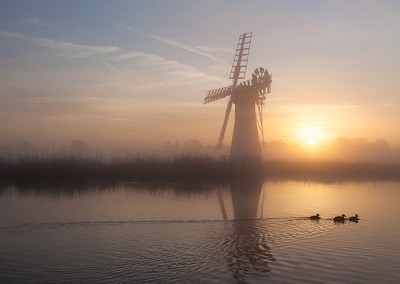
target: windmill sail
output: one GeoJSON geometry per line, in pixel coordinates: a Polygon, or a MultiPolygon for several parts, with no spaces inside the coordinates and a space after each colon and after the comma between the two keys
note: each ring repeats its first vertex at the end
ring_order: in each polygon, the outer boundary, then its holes
{"type": "Polygon", "coordinates": [[[205,104],[228,97],[229,97],[224,119],[217,143],[217,149],[223,148],[223,143],[232,105],[235,104],[235,118],[230,155],[232,159],[240,159],[252,157],[256,157],[262,160],[262,154],[258,130],[260,127],[260,132],[263,140],[262,107],[266,98],[266,94],[270,93],[271,87],[271,76],[265,68],[260,67],[255,70],[252,75],[252,79],[238,83],[238,79],[245,79],[245,75],[248,61],[251,42],[252,32],[240,35],[231,70],[230,77],[233,81],[232,86],[225,87],[208,91],[203,103],[205,104]],[[257,116],[255,107],[259,111],[257,116]],[[258,115],[259,123],[257,120],[258,115]]]}
{"type": "Polygon", "coordinates": [[[230,79],[234,80],[233,86],[237,86],[237,80],[240,79],[244,79],[247,68],[247,65],[248,61],[251,42],[252,34],[250,31],[249,33],[245,33],[241,35],[240,35],[232,66],[230,75],[230,79]]]}
{"type": "Polygon", "coordinates": [[[233,88],[232,86],[227,86],[229,87],[225,87],[213,90],[208,91],[203,103],[204,104],[208,104],[206,103],[212,102],[217,100],[222,99],[232,94],[233,88]]]}

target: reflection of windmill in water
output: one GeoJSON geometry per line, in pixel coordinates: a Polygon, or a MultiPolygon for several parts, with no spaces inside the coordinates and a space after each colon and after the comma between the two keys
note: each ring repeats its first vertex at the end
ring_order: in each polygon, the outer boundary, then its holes
{"type": "Polygon", "coordinates": [[[238,83],[238,79],[245,79],[252,34],[251,32],[240,35],[229,79],[233,79],[233,84],[230,86],[208,91],[204,100],[204,104],[228,97],[229,99],[222,127],[217,144],[217,149],[222,149],[224,137],[232,105],[235,104],[235,120],[230,153],[232,159],[237,160],[252,158],[262,159],[262,154],[257,127],[258,126],[263,140],[263,130],[262,107],[266,98],[266,94],[271,92],[271,76],[266,69],[260,67],[255,70],[252,75],[252,79],[238,83]],[[258,115],[258,122],[255,108],[257,105],[258,115]]]}
{"type": "MultiPolygon", "coordinates": [[[[226,254],[229,269],[232,273],[233,278],[240,283],[246,282],[247,280],[260,277],[264,279],[270,272],[269,264],[276,261],[268,245],[270,241],[268,229],[265,220],[262,221],[264,201],[263,181],[258,179],[243,179],[234,181],[230,183],[230,191],[232,202],[233,216],[234,220],[231,224],[231,230],[229,230],[229,236],[225,238],[226,242],[223,246],[227,248],[226,254]],[[259,208],[261,211],[259,215],[259,208]]],[[[220,203],[223,217],[226,219],[226,215],[223,197],[220,195],[220,203]]]]}

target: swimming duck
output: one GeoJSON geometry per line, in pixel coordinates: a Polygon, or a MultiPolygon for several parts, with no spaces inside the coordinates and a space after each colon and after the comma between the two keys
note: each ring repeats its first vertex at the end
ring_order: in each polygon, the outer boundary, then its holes
{"type": "Polygon", "coordinates": [[[344,214],[341,215],[343,216],[338,216],[334,217],[334,219],[332,220],[340,222],[344,222],[345,220],[346,215],[344,214]]]}
{"type": "Polygon", "coordinates": [[[359,220],[358,214],[354,214],[356,215],[354,216],[349,217],[349,221],[356,222],[359,220]]]}
{"type": "Polygon", "coordinates": [[[313,215],[308,218],[314,220],[319,220],[321,218],[319,214],[318,213],[315,215],[313,215]]]}

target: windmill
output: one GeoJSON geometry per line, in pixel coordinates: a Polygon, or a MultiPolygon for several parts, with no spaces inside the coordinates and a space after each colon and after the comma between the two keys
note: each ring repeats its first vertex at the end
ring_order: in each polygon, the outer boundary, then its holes
{"type": "Polygon", "coordinates": [[[205,104],[228,97],[229,97],[224,119],[217,143],[217,149],[222,149],[226,129],[229,117],[233,104],[235,104],[235,120],[230,153],[231,159],[238,160],[238,159],[255,158],[262,159],[262,154],[258,131],[258,127],[263,141],[263,121],[262,116],[263,106],[267,94],[271,92],[272,75],[268,73],[267,69],[260,67],[256,68],[252,74],[252,79],[238,83],[238,79],[245,79],[245,76],[249,55],[252,33],[251,32],[240,35],[229,78],[233,80],[233,85],[208,91],[203,103],[205,104]]]}

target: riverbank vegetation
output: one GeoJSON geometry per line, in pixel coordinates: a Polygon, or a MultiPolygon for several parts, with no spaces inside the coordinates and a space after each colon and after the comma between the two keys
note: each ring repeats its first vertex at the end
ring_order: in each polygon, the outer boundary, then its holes
{"type": "Polygon", "coordinates": [[[400,180],[400,164],[350,163],[327,161],[289,161],[269,160],[262,163],[252,160],[233,162],[226,158],[216,158],[205,155],[181,155],[167,158],[163,157],[138,155],[134,156],[113,158],[105,161],[101,158],[68,156],[0,156],[0,182],[5,183],[58,182],[105,182],[128,181],[151,182],[178,182],[182,181],[205,182],[227,182],[231,180],[249,178],[264,178],[274,180],[292,179],[299,180],[400,180]]]}

